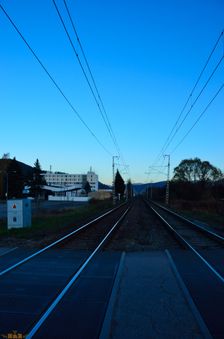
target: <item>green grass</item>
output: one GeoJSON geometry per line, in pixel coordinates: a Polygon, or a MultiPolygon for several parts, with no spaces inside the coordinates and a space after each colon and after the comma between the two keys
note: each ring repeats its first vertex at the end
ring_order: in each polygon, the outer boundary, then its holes
{"type": "Polygon", "coordinates": [[[223,205],[219,204],[213,202],[211,203],[204,201],[200,202],[200,201],[196,202],[188,201],[175,201],[171,206],[173,209],[185,216],[194,219],[198,219],[196,220],[201,221],[211,226],[213,226],[224,229],[224,213],[223,205]]]}
{"type": "Polygon", "coordinates": [[[31,227],[16,229],[7,230],[6,222],[0,221],[0,239],[7,237],[21,238],[26,239],[33,239],[37,240],[49,235],[60,233],[66,230],[68,230],[73,226],[80,225],[85,222],[92,219],[96,216],[113,207],[111,201],[97,201],[84,206],[77,207],[73,209],[60,211],[55,211],[44,215],[38,216],[32,218],[32,225],[31,227]]]}
{"type": "Polygon", "coordinates": [[[210,212],[202,211],[188,211],[184,210],[186,211],[182,211],[182,214],[188,217],[199,220],[208,224],[211,226],[213,225],[218,226],[222,226],[224,230],[224,217],[210,212]]]}

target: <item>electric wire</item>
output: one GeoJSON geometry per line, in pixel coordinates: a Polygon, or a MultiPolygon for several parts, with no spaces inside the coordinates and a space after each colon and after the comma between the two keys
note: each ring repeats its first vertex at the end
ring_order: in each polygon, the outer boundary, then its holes
{"type": "Polygon", "coordinates": [[[188,110],[180,124],[175,131],[175,132],[170,140],[166,146],[164,150],[165,151],[173,140],[177,133],[179,131],[183,124],[186,119],[195,105],[201,95],[207,86],[213,76],[217,70],[224,58],[224,54],[220,59],[213,71],[207,80],[205,84],[194,101],[189,110],[188,110]]]}
{"type": "MultiPolygon", "coordinates": [[[[80,59],[77,51],[73,43],[70,35],[67,29],[64,21],[62,17],[58,7],[57,6],[56,2],[53,0],[52,1],[55,7],[57,13],[62,24],[68,39],[77,58],[79,64],[86,80],[90,89],[91,92],[100,111],[101,111],[100,107],[94,92],[87,75],[80,59]]],[[[107,124],[103,115],[104,114],[101,114],[103,118],[106,125],[107,127],[107,124]]]]}
{"type": "Polygon", "coordinates": [[[103,120],[107,129],[116,149],[121,157],[121,153],[115,137],[113,132],[107,115],[98,90],[96,86],[96,83],[94,79],[88,62],[86,57],[75,27],[74,23],[72,19],[67,5],[65,1],[64,2],[67,12],[73,28],[79,44],[87,66],[88,71],[89,69],[90,76],[94,85],[97,95],[104,110],[104,113],[101,108],[98,100],[91,84],[88,77],[81,60],[75,47],[71,37],[66,26],[59,9],[55,1],[56,0],[52,0],[53,3],[61,23],[63,27],[67,37],[73,50],[86,80],[89,88],[94,98],[96,104],[103,120]]]}
{"type": "Polygon", "coordinates": [[[93,84],[98,98],[100,103],[102,107],[102,112],[100,109],[100,113],[104,115],[105,119],[103,118],[104,121],[108,128],[109,128],[110,132],[109,132],[116,149],[119,156],[122,162],[122,166],[126,169],[127,169],[123,155],[121,151],[114,132],[109,119],[105,106],[103,102],[100,94],[98,88],[88,61],[83,47],[72,17],[66,1],[67,0],[62,0],[64,1],[64,5],[66,9],[69,18],[76,37],[78,43],[88,70],[93,84]]]}
{"type": "Polygon", "coordinates": [[[175,147],[172,151],[171,154],[173,154],[176,150],[182,143],[187,137],[189,134],[193,129],[205,113],[208,109],[219,94],[222,90],[224,87],[224,83],[223,83],[214,96],[210,101],[203,111],[202,112],[198,117],[194,123],[184,136],[180,141],[175,147]]]}
{"type": "Polygon", "coordinates": [[[161,150],[157,156],[154,162],[154,164],[157,163],[157,162],[165,151],[167,149],[169,141],[171,137],[185,110],[201,78],[208,64],[218,45],[221,39],[224,35],[224,30],[222,30],[211,51],[206,61],[204,66],[197,79],[194,86],[189,95],[181,111],[166,140],[161,150]]]}
{"type": "Polygon", "coordinates": [[[71,102],[64,93],[56,81],[44,65],[40,59],[30,45],[18,28],[6,11],[0,3],[0,7],[3,12],[18,34],[37,61],[45,72],[54,85],[63,97],[78,118],[90,133],[101,147],[103,148],[105,152],[111,156],[112,156],[111,152],[109,152],[105,146],[101,142],[96,135],[84,120],[75,108],[71,102]]]}
{"type": "Polygon", "coordinates": [[[217,40],[211,52],[208,57],[204,66],[197,79],[195,84],[192,89],[189,96],[182,109],[168,137],[165,143],[165,146],[170,137],[178,123],[182,115],[190,100],[191,99],[194,92],[205,70],[211,58],[217,47],[220,40],[223,36],[223,31],[222,31],[217,40]]]}
{"type": "Polygon", "coordinates": [[[84,59],[88,70],[92,81],[99,100],[103,109],[103,112],[109,128],[111,132],[114,142],[117,146],[118,150],[119,149],[119,145],[118,144],[113,130],[106,111],[105,106],[103,102],[94,78],[93,73],[91,69],[85,53],[80,39],[78,33],[71,15],[70,11],[66,2],[66,0],[64,0],[64,4],[69,18],[75,34],[77,40],[79,45],[84,59]]]}

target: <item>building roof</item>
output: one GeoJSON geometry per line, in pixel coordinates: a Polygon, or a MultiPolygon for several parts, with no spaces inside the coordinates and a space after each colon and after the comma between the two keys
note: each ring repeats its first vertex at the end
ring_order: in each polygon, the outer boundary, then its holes
{"type": "Polygon", "coordinates": [[[73,185],[64,187],[60,187],[47,185],[42,185],[41,188],[45,190],[48,190],[54,192],[63,192],[79,190],[83,188],[82,185],[83,184],[77,184],[73,185]]]}

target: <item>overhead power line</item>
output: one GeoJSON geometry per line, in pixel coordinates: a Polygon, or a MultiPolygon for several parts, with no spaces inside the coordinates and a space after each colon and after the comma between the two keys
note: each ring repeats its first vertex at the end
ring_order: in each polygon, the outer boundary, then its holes
{"type": "Polygon", "coordinates": [[[224,87],[224,83],[223,83],[212,99],[210,101],[206,107],[201,113],[194,123],[184,136],[180,141],[175,147],[172,151],[171,154],[173,154],[176,150],[183,142],[199,121],[208,109],[216,98],[220,93],[224,87]]]}
{"type": "Polygon", "coordinates": [[[113,130],[106,111],[105,106],[100,95],[96,82],[94,78],[93,73],[91,69],[85,53],[80,39],[76,28],[68,7],[66,1],[67,0],[64,0],[64,4],[68,15],[72,26],[77,40],[81,50],[83,56],[88,70],[92,81],[97,94],[99,100],[103,109],[103,112],[109,128],[110,130],[114,141],[117,146],[118,150],[119,149],[119,145],[118,144],[113,130]]]}
{"type": "MultiPolygon", "coordinates": [[[[174,131],[180,120],[189,102],[192,97],[201,78],[206,68],[220,41],[224,34],[224,31],[222,30],[211,51],[194,85],[182,109],[179,115],[170,132],[161,150],[155,159],[154,164],[157,163],[157,162],[165,151],[171,142],[170,139],[171,139],[171,137],[173,141],[174,136],[172,137],[174,131]]],[[[190,113],[189,111],[187,115],[190,113]]],[[[199,97],[201,95],[200,93],[199,97]]],[[[184,121],[186,119],[185,117],[184,121]]]]}
{"type": "Polygon", "coordinates": [[[84,67],[70,35],[67,28],[64,20],[63,19],[55,0],[52,0],[53,3],[61,23],[63,27],[67,37],[80,66],[89,88],[93,96],[101,116],[107,129],[117,151],[121,158],[122,158],[121,152],[115,136],[113,131],[107,114],[98,89],[96,85],[96,82],[94,78],[88,62],[82,45],[76,29],[68,7],[65,0],[64,0],[64,4],[69,18],[70,20],[77,39],[79,45],[86,64],[93,86],[92,86],[84,67]],[[96,92],[96,94],[95,95],[94,88],[96,92]]]}
{"type": "Polygon", "coordinates": [[[205,89],[215,73],[220,65],[224,58],[224,54],[220,59],[218,63],[216,65],[211,74],[207,80],[205,84],[194,101],[190,108],[185,115],[180,124],[175,131],[175,132],[172,137],[169,141],[164,150],[165,151],[173,140],[177,133],[179,131],[183,124],[186,119],[192,110],[198,100],[205,89]]]}
{"type": "Polygon", "coordinates": [[[1,4],[0,3],[0,7],[3,12],[16,31],[27,47],[33,55],[42,68],[50,79],[54,85],[63,97],[78,118],[90,133],[101,147],[103,148],[105,152],[112,156],[112,154],[107,150],[103,144],[98,138],[96,135],[84,120],[74,107],[71,102],[64,93],[58,84],[53,77],[49,72],[40,59],[27,41],[20,31],[11,18],[1,4]]]}

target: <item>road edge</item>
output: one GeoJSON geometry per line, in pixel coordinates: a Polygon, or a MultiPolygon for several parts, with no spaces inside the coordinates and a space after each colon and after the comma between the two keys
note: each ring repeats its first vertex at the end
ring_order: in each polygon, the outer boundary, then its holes
{"type": "Polygon", "coordinates": [[[117,272],[115,279],[110,297],[105,315],[101,329],[99,337],[99,339],[108,339],[110,334],[111,326],[113,315],[114,308],[116,300],[118,290],[124,266],[124,261],[126,253],[122,252],[117,272]]]}

